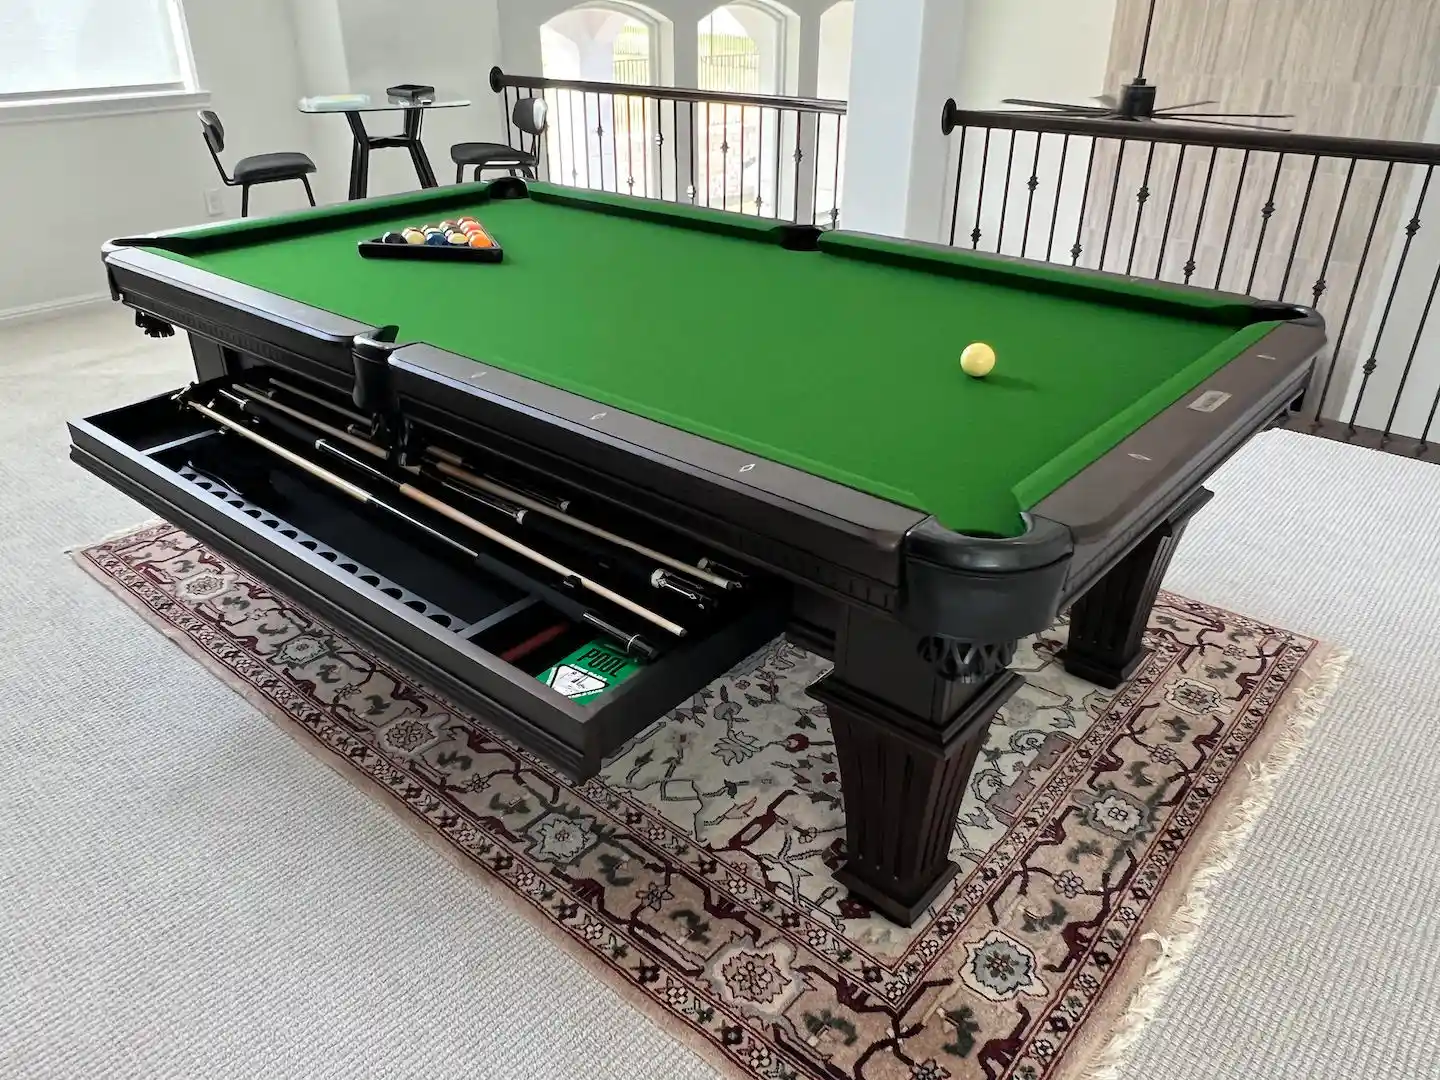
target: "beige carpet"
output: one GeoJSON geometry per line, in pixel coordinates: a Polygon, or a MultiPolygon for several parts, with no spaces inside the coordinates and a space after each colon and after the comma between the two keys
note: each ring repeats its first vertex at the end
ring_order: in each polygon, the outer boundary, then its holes
{"type": "Polygon", "coordinates": [[[1147,660],[1128,685],[1107,692],[1065,674],[1057,661],[1066,625],[1023,643],[1015,663],[1027,683],[1004,708],[970,780],[951,849],[963,872],[913,928],[894,927],[851,896],[831,877],[843,856],[843,805],[829,720],[804,689],[829,668],[822,659],[778,641],[635,738],[594,780],[577,786],[167,524],[83,549],[80,565],[344,775],[375,795],[618,990],[723,1070],[747,1078],[1061,1080],[1119,1061],[1199,925],[1207,890],[1268,800],[1279,764],[1292,756],[1338,681],[1343,659],[1311,639],[1172,595],[1163,596],[1152,617],[1147,660]]]}

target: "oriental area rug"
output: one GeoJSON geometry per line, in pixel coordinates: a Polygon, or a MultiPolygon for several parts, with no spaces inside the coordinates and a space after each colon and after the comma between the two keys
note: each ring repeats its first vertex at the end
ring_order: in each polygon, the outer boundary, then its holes
{"type": "Polygon", "coordinates": [[[954,830],[955,883],[911,929],[891,925],[848,896],[831,875],[844,856],[840,780],[824,708],[804,694],[827,662],[786,642],[773,643],[639,735],[592,781],[570,785],[546,765],[170,526],[158,524],[77,552],[79,564],[339,772],[355,779],[703,1058],[734,1078],[861,1080],[1052,1080],[1111,1077],[1193,941],[1212,884],[1265,806],[1277,771],[1297,750],[1339,676],[1343,658],[1316,640],[1174,595],[1162,594],[1149,627],[1150,654],[1130,684],[1108,692],[1065,674],[1054,658],[1066,635],[1064,622],[1021,645],[1015,665],[1028,681],[995,721],[954,830]]]}

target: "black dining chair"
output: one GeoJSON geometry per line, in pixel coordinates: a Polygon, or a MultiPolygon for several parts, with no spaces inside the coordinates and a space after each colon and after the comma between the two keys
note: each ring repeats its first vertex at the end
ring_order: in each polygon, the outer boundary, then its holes
{"type": "Polygon", "coordinates": [[[219,156],[225,149],[225,130],[217,114],[209,109],[199,111],[198,116],[202,124],[204,139],[222,179],[226,186],[240,186],[242,190],[242,217],[248,216],[249,197],[251,186],[270,183],[299,180],[303,183],[311,206],[317,205],[308,177],[318,169],[307,155],[297,152],[278,152],[245,157],[234,163],[233,176],[227,174],[219,156]]]}
{"type": "Polygon", "coordinates": [[[512,177],[518,170],[525,179],[536,179],[539,141],[547,126],[548,103],[542,98],[526,97],[517,100],[512,111],[512,121],[522,134],[521,149],[494,142],[465,142],[451,146],[451,157],[457,168],[456,183],[463,183],[466,168],[474,167],[474,179],[478,181],[486,169],[506,169],[512,177]],[[524,137],[527,133],[531,138],[530,150],[523,149],[524,137]]]}

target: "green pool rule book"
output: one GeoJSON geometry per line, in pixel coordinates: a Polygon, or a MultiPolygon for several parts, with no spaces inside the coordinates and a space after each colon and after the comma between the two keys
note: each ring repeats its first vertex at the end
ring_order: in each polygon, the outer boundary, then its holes
{"type": "Polygon", "coordinates": [[[565,697],[579,704],[586,704],[629,677],[641,666],[639,661],[605,642],[594,641],[578,649],[540,675],[539,680],[565,697]]]}

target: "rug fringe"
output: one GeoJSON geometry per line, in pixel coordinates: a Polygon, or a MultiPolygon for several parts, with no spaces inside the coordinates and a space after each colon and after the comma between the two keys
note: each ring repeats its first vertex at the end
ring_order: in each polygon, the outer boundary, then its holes
{"type": "Polygon", "coordinates": [[[1322,658],[1306,687],[1297,694],[1287,725],[1263,760],[1247,765],[1248,781],[1246,794],[1210,838],[1181,903],[1162,929],[1149,931],[1140,940],[1156,945],[1159,954],[1150,962],[1126,1009],[1112,1027],[1107,1041],[1074,1080],[1118,1080],[1127,1057],[1145,1026],[1155,1017],[1195,947],[1210,910],[1211,893],[1216,883],[1228,874],[1263,813],[1272,804],[1278,783],[1308,742],[1309,736],[1333,695],[1352,655],[1348,651],[1332,650],[1322,658]]]}

